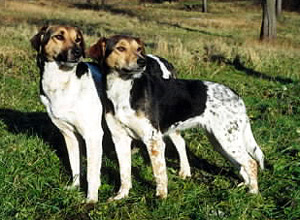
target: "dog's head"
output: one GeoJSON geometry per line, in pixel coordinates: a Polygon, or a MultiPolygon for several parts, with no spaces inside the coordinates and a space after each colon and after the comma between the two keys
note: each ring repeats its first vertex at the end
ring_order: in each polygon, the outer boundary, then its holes
{"type": "Polygon", "coordinates": [[[133,75],[137,73],[141,73],[145,68],[146,64],[144,43],[138,38],[133,37],[129,36],[120,35],[116,35],[109,38],[102,38],[87,51],[87,55],[92,58],[98,61],[100,65],[105,65],[108,69],[117,71],[123,75],[133,75]]]}
{"type": "Polygon", "coordinates": [[[36,35],[32,37],[31,42],[34,49],[47,61],[55,61],[62,65],[71,66],[79,62],[80,58],[84,57],[85,50],[85,46],[83,37],[82,33],[79,29],[75,27],[53,26],[43,26],[40,30],[36,35]]]}

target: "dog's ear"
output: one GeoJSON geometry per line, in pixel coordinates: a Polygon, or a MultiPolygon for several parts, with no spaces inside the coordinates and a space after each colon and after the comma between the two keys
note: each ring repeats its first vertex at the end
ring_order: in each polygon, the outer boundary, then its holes
{"type": "Polygon", "coordinates": [[[104,37],[101,37],[96,44],[92,45],[86,52],[87,57],[97,60],[98,62],[102,62],[105,56],[106,44],[106,40],[108,40],[104,37]]]}
{"type": "Polygon", "coordinates": [[[80,28],[77,27],[75,28],[78,34],[78,36],[79,34],[81,39],[80,46],[84,52],[83,58],[84,56],[85,58],[86,50],[85,43],[82,31],[81,32],[80,28]]]}
{"type": "Polygon", "coordinates": [[[37,51],[41,50],[40,49],[41,44],[43,36],[45,35],[46,31],[48,28],[48,26],[43,26],[36,35],[33,36],[30,41],[33,48],[37,51]]]}
{"type": "Polygon", "coordinates": [[[144,57],[145,56],[145,52],[146,54],[145,49],[145,45],[143,41],[139,38],[135,38],[136,42],[140,45],[142,49],[141,53],[144,57]]]}

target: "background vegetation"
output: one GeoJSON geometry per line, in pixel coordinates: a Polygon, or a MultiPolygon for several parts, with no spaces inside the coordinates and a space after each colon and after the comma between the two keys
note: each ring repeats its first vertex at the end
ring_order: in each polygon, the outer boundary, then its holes
{"type": "Polygon", "coordinates": [[[278,20],[277,41],[270,43],[258,42],[262,9],[251,1],[218,2],[209,0],[209,13],[204,14],[197,11],[186,11],[183,1],[159,4],[140,4],[134,1],[120,1],[110,0],[104,9],[82,2],[70,1],[62,3],[58,1],[8,1],[0,7],[0,125],[0,219],[300,219],[300,143],[300,73],[300,28],[300,17],[298,13],[285,11],[278,20]],[[155,198],[155,185],[150,164],[144,147],[134,143],[133,160],[133,188],[128,199],[116,202],[106,203],[107,199],[119,188],[118,166],[113,147],[107,137],[102,170],[102,185],[99,191],[99,202],[92,208],[81,203],[85,195],[84,191],[70,191],[64,190],[70,179],[63,142],[59,133],[51,124],[39,99],[39,76],[35,61],[35,53],[30,47],[29,40],[43,24],[61,24],[78,26],[83,30],[88,46],[100,37],[123,33],[139,36],[147,43],[147,52],[160,55],[170,60],[176,67],[180,78],[197,78],[224,83],[239,93],[245,100],[255,136],[266,156],[266,170],[259,173],[260,195],[249,195],[246,188],[238,187],[239,178],[230,164],[214,151],[202,131],[195,129],[183,133],[189,148],[189,156],[192,169],[192,178],[183,181],[177,175],[179,163],[172,146],[168,145],[167,159],[169,180],[169,196],[165,201],[155,198]]]}

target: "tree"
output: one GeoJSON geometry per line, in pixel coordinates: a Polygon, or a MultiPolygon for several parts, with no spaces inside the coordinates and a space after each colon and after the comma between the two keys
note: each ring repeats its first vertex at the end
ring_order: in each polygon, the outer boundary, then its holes
{"type": "Polygon", "coordinates": [[[277,33],[276,26],[276,9],[275,11],[276,0],[262,0],[262,6],[263,12],[261,29],[260,38],[262,40],[272,40],[276,38],[276,31],[277,33]]]}
{"type": "Polygon", "coordinates": [[[282,9],[282,0],[276,0],[276,15],[277,17],[281,15],[282,9]]]}
{"type": "Polygon", "coordinates": [[[207,0],[202,0],[202,12],[206,13],[207,11],[207,0]]]}

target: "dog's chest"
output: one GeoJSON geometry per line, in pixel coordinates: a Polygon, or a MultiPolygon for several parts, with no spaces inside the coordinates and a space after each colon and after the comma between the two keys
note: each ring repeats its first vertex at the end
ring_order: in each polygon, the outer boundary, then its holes
{"type": "Polygon", "coordinates": [[[130,106],[130,93],[132,86],[132,81],[128,80],[123,80],[120,78],[112,76],[108,76],[107,85],[107,95],[108,97],[112,102],[114,106],[114,110],[117,117],[122,117],[122,115],[127,115],[127,116],[133,113],[134,112],[130,106]]]}
{"type": "Polygon", "coordinates": [[[120,78],[113,76],[108,76],[107,83],[107,96],[111,101],[112,102],[114,107],[115,117],[124,124],[129,127],[133,129],[136,127],[135,125],[137,121],[141,121],[141,118],[134,109],[133,110],[130,104],[130,102],[131,94],[130,94],[132,87],[132,81],[130,80],[124,80],[120,78]]]}
{"type": "Polygon", "coordinates": [[[82,106],[85,104],[78,102],[81,96],[87,95],[86,96],[88,100],[89,97],[87,93],[87,89],[83,88],[82,84],[84,79],[80,81],[76,76],[75,72],[75,68],[71,71],[63,71],[58,68],[55,64],[45,64],[45,70],[41,82],[44,95],[41,95],[41,100],[46,107],[49,115],[53,118],[68,121],[73,121],[77,116],[79,110],[80,112],[80,104],[82,106]]]}

